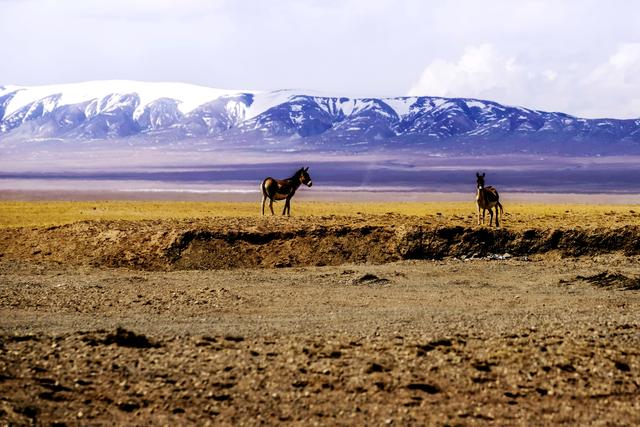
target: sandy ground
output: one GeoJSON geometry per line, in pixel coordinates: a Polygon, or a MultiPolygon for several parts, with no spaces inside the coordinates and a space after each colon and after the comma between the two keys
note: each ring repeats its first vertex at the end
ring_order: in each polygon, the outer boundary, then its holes
{"type": "Polygon", "coordinates": [[[280,423],[334,425],[338,424],[469,425],[490,423],[517,425],[545,424],[632,425],[640,423],[640,306],[638,258],[611,254],[594,257],[566,258],[551,256],[497,260],[404,261],[378,265],[164,272],[7,262],[0,264],[0,397],[0,420],[16,425],[137,424],[259,425],[280,423]]]}
{"type": "Polygon", "coordinates": [[[193,220],[92,220],[60,225],[0,228],[0,425],[426,425],[639,425],[640,421],[640,234],[635,209],[605,213],[550,211],[537,228],[518,212],[505,218],[506,228],[498,230],[472,226],[473,216],[404,216],[398,214],[279,218],[209,218],[193,220]]]}

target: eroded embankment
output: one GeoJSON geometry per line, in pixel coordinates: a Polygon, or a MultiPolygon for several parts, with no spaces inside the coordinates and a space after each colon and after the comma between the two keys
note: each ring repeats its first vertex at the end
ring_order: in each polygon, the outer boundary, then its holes
{"type": "Polygon", "coordinates": [[[640,253],[640,226],[624,225],[616,228],[548,229],[493,229],[464,225],[421,223],[421,217],[383,216],[294,218],[216,218],[194,221],[92,221],[45,228],[0,229],[0,254],[4,261],[32,261],[110,267],[125,267],[153,270],[307,266],[337,265],[345,263],[382,263],[406,259],[435,259],[454,256],[486,256],[492,254],[528,255],[556,251],[568,256],[575,256],[620,251],[630,255],[640,253]]]}

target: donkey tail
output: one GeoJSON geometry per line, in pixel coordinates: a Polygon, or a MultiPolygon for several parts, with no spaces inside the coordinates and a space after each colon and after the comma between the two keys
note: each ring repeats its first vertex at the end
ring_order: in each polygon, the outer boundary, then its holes
{"type": "Polygon", "coordinates": [[[501,215],[505,214],[504,213],[504,211],[503,207],[499,201],[497,203],[498,208],[499,207],[501,215]]]}
{"type": "MultiPolygon", "coordinates": [[[[267,178],[262,181],[260,187],[263,195],[261,205],[261,212],[264,217],[265,203],[268,197],[268,194],[266,188],[266,182],[267,182],[269,178],[267,178]]],[[[274,211],[271,208],[272,212],[274,211]]]]}

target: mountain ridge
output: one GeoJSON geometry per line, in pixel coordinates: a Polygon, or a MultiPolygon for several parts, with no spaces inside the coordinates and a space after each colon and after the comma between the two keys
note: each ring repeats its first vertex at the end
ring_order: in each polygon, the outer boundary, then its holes
{"type": "Polygon", "coordinates": [[[78,141],[135,137],[152,137],[158,140],[202,138],[218,141],[276,145],[286,140],[310,147],[340,147],[361,144],[371,146],[390,145],[458,145],[488,143],[513,150],[536,145],[547,146],[552,145],[579,150],[581,145],[625,150],[638,148],[640,144],[640,119],[586,119],[559,112],[548,112],[472,98],[450,98],[423,96],[375,97],[355,98],[325,95],[303,90],[249,91],[216,89],[182,83],[165,83],[118,81],[99,81],[73,84],[29,87],[13,86],[0,86],[0,139],[22,140],[59,139],[78,141]]]}

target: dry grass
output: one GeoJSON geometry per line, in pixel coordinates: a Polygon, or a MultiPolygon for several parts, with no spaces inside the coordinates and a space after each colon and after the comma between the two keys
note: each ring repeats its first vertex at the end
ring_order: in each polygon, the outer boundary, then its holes
{"type": "MultiPolygon", "coordinates": [[[[5,201],[0,203],[0,227],[35,227],[59,225],[88,220],[135,220],[204,218],[213,217],[259,217],[259,204],[254,202],[190,202],[112,201],[78,202],[58,201],[24,202],[5,201]]],[[[534,227],[606,227],[626,225],[640,225],[640,205],[586,205],[517,203],[507,206],[502,225],[511,228],[534,227]]],[[[292,204],[293,216],[356,216],[360,214],[383,215],[391,213],[413,216],[422,216],[452,225],[474,225],[476,220],[474,203],[464,202],[299,202],[292,204]]],[[[283,204],[276,204],[276,213],[281,212],[283,204]]]]}

